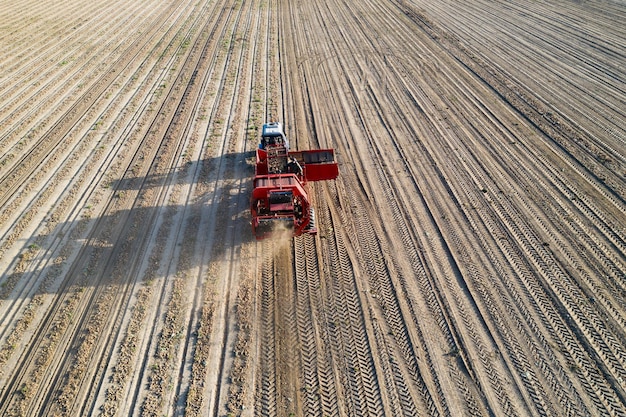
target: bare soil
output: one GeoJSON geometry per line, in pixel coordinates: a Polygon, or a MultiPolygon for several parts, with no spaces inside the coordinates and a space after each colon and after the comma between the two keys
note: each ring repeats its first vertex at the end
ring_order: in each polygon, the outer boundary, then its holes
{"type": "Polygon", "coordinates": [[[126,416],[626,416],[626,9],[621,1],[583,1],[267,0],[120,0],[0,1],[0,416],[126,416]],[[256,242],[251,232],[248,209],[254,154],[262,123],[282,120],[294,149],[335,148],[341,169],[338,180],[310,185],[320,234],[256,242]]]}

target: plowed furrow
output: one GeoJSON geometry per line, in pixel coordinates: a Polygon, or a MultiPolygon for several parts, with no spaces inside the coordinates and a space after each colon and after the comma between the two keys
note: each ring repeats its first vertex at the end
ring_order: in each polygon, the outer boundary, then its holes
{"type": "MultiPolygon", "coordinates": [[[[92,95],[88,97],[92,105],[98,100],[98,106],[94,106],[87,111],[88,116],[76,110],[80,100],[74,104],[74,123],[69,123],[68,116],[64,116],[56,122],[55,126],[45,132],[37,142],[30,152],[23,155],[20,163],[12,166],[5,176],[11,180],[2,183],[9,188],[4,196],[3,216],[10,216],[21,215],[10,226],[3,235],[2,250],[7,250],[10,244],[19,236],[14,231],[26,228],[39,207],[45,204],[45,199],[34,198],[30,201],[26,199],[33,191],[39,189],[38,185],[46,182],[54,184],[51,178],[59,177],[65,171],[61,171],[55,166],[66,167],[73,161],[72,155],[80,151],[85,144],[80,138],[89,133],[85,120],[91,117],[97,118],[96,111],[101,110],[101,106],[110,104],[112,99],[92,95]],[[46,166],[42,162],[43,160],[56,161],[46,166]],[[28,173],[28,169],[33,169],[34,173],[28,173]]],[[[122,55],[124,60],[117,63],[117,70],[121,70],[116,77],[127,71],[132,71],[137,64],[133,59],[138,59],[140,63],[145,63],[146,59],[137,55],[142,47],[149,45],[158,31],[158,27],[145,39],[137,40],[133,46],[135,49],[128,50],[129,55],[122,55]]],[[[104,79],[98,84],[102,88],[108,90],[113,84],[104,84],[104,79]]],[[[164,19],[174,12],[166,9],[160,17],[164,19]]],[[[109,72],[108,81],[113,82],[113,75],[109,72]]],[[[95,140],[95,136],[91,136],[90,140],[95,140]]],[[[116,98],[119,99],[122,94],[118,94],[116,98]]],[[[103,118],[104,111],[99,118],[103,118]]],[[[43,186],[44,190],[50,189],[43,186]]]]}
{"type": "Polygon", "coordinates": [[[0,178],[1,189],[0,202],[0,207],[6,207],[8,201],[13,198],[14,194],[26,181],[32,175],[32,171],[37,167],[41,166],[43,161],[49,158],[55,149],[62,143],[62,139],[77,125],[89,108],[93,106],[112,85],[117,78],[116,70],[125,68],[145,44],[146,38],[141,38],[133,44],[114,62],[109,66],[109,70],[100,76],[72,105],[62,116],[58,118],[41,138],[35,143],[30,146],[30,151],[19,158],[12,168],[3,174],[0,178]]]}
{"type": "MultiPolygon", "coordinates": [[[[75,180],[75,184],[57,199],[62,203],[56,205],[56,209],[50,216],[50,221],[41,228],[45,231],[53,231],[65,212],[72,201],[68,196],[80,195],[81,201],[85,201],[94,191],[96,184],[100,183],[105,172],[111,173],[116,169],[115,165],[111,165],[112,159],[108,157],[105,161],[106,166],[112,169],[102,169],[101,174],[90,180],[87,180],[88,175],[95,169],[93,162],[90,162],[89,169],[85,168],[75,180]],[[76,189],[81,186],[81,181],[89,185],[90,191],[83,194],[77,193],[76,189]]],[[[63,259],[68,257],[74,242],[81,239],[81,234],[84,234],[84,227],[80,226],[73,230],[68,227],[63,228],[71,231],[71,235],[69,243],[61,239],[54,239],[55,243],[50,251],[63,259]]],[[[61,276],[62,273],[68,274],[68,271],[61,268],[61,265],[57,265],[48,272],[46,268],[41,268],[39,275],[44,277],[38,279],[39,285],[38,292],[45,293],[53,284],[52,280],[61,276]]],[[[70,225],[75,221],[79,226],[82,223],[77,219],[82,215],[86,215],[80,210],[72,210],[72,216],[68,220],[67,224],[70,225]]],[[[46,237],[45,235],[36,240],[40,245],[44,245],[46,238],[51,240],[52,235],[46,237]]],[[[92,242],[94,247],[100,245],[100,239],[96,239],[92,242]]],[[[114,145],[113,149],[119,149],[121,141],[114,145]]],[[[21,297],[17,300],[29,300],[21,297]]],[[[66,284],[62,284],[61,288],[65,288],[66,284]]],[[[63,229],[59,233],[66,233],[63,229]]],[[[93,246],[88,243],[87,247],[93,246]]]]}
{"type": "MultiPolygon", "coordinates": [[[[57,169],[45,174],[50,177],[45,181],[43,171],[31,177],[31,181],[47,182],[28,203],[28,209],[24,209],[19,216],[7,229],[7,234],[3,235],[1,247],[3,251],[16,251],[12,246],[21,235],[15,231],[23,231],[43,216],[37,213],[47,207],[55,207],[54,211],[48,213],[45,221],[39,228],[41,235],[35,240],[31,241],[31,245],[49,247],[45,240],[54,242],[50,254],[67,252],[67,249],[56,250],[53,248],[63,245],[68,246],[63,239],[56,239],[53,233],[62,234],[66,231],[54,229],[64,220],[69,224],[88,223],[80,219],[84,216],[89,216],[92,209],[87,209],[83,214],[81,205],[89,207],[87,200],[98,201],[98,195],[103,193],[95,188],[119,169],[114,157],[123,147],[132,144],[122,133],[121,137],[110,135],[98,142],[100,146],[96,148],[95,142],[97,138],[93,135],[89,135],[72,145],[72,149],[65,149],[66,154],[57,169]],[[95,149],[89,159],[81,164],[74,155],[83,153],[91,147],[95,149]],[[61,191],[60,182],[71,176],[71,182],[61,191]],[[78,209],[74,208],[71,213],[71,217],[66,217],[71,203],[79,205],[78,209]],[[104,151],[108,145],[113,150],[108,154],[104,151]],[[51,197],[56,198],[50,202],[51,197]]],[[[119,110],[120,102],[131,86],[127,84],[101,115],[119,110]]],[[[123,115],[110,124],[113,130],[124,123],[130,123],[125,128],[126,133],[138,123],[137,119],[129,121],[123,115]]],[[[141,87],[132,100],[142,101],[138,106],[144,110],[149,102],[141,94],[147,88],[141,87]]],[[[6,282],[3,291],[10,291],[16,283],[20,273],[15,273],[6,282]]],[[[16,259],[5,271],[15,270],[19,269],[19,259],[16,259]]],[[[46,271],[45,267],[39,270],[46,271]]],[[[45,287],[40,289],[45,292],[45,287]]],[[[21,295],[26,293],[22,290],[21,295]]]]}
{"type": "MultiPolygon", "coordinates": [[[[158,156],[161,157],[159,158],[163,158],[165,156],[162,154],[158,156]]],[[[174,147],[170,149],[172,149],[173,150],[177,148],[175,147],[174,147]]],[[[179,148],[178,154],[180,154],[180,150],[179,148]]],[[[175,125],[175,122],[178,120],[175,120],[174,123],[175,125]]],[[[74,369],[73,367],[72,369],[74,369]]],[[[158,155],[158,152],[157,153],[158,155]]]]}
{"type": "MultiPolygon", "coordinates": [[[[231,307],[235,302],[236,292],[231,292],[230,288],[237,285],[237,270],[227,265],[238,263],[239,255],[235,238],[238,234],[234,224],[222,241],[216,242],[206,240],[216,226],[215,219],[227,217],[229,210],[237,210],[243,205],[241,200],[235,203],[232,199],[233,195],[240,196],[245,194],[242,180],[224,182],[217,180],[218,186],[212,193],[211,212],[199,214],[200,222],[204,227],[199,229],[192,223],[187,224],[188,229],[183,232],[176,241],[184,241],[188,250],[181,253],[179,265],[171,270],[184,270],[186,266],[200,264],[202,259],[206,259],[207,248],[213,247],[212,259],[223,260],[212,267],[210,274],[215,276],[217,288],[212,290],[210,281],[203,283],[206,272],[202,267],[197,268],[188,284],[203,288],[209,298],[212,291],[218,291],[223,299],[214,307],[219,318],[217,324],[210,323],[211,327],[215,326],[217,333],[214,337],[216,345],[223,347],[217,352],[207,352],[210,358],[217,360],[218,366],[211,369],[210,376],[218,384],[207,399],[207,390],[199,390],[193,400],[192,408],[208,409],[209,414],[217,414],[226,404],[225,384],[226,371],[230,358],[226,353],[233,344],[232,328],[229,324],[231,307]],[[207,245],[204,249],[185,241],[184,236],[196,232],[199,245],[207,245]]],[[[198,74],[213,74],[216,62],[207,61],[207,52],[216,45],[213,34],[221,32],[221,36],[234,38],[237,34],[238,24],[249,25],[249,16],[243,8],[222,8],[223,15],[212,22],[202,33],[206,33],[206,43],[203,48],[199,48],[198,67],[193,72],[189,86],[197,82],[202,86],[201,91],[207,92],[209,77],[200,83],[196,78],[198,74]],[[225,25],[215,24],[224,21],[225,25]],[[207,72],[207,66],[213,70],[207,72]]],[[[232,64],[241,69],[242,51],[231,47],[227,52],[216,75],[220,100],[216,100],[210,116],[213,120],[226,116],[227,126],[231,124],[229,114],[235,106],[235,97],[246,97],[237,94],[240,82],[229,82],[218,75],[228,71],[232,64]]],[[[227,132],[216,129],[213,133],[222,138],[217,155],[210,155],[219,161],[215,174],[216,178],[243,178],[241,164],[246,144],[239,136],[231,137],[227,132]],[[226,158],[233,148],[240,150],[235,158],[226,158]]],[[[165,402],[166,408],[177,407],[182,411],[185,401],[184,395],[176,393],[176,404],[172,403],[172,393],[158,394],[151,393],[143,399],[142,408],[160,406],[165,402]]],[[[194,359],[188,356],[195,352],[185,346],[177,362],[175,357],[166,359],[166,369],[170,366],[167,362],[179,363],[177,388],[187,383],[186,371],[187,364],[193,363],[194,359]]],[[[199,304],[192,304],[188,312],[187,339],[191,337],[192,330],[195,326],[192,315],[199,304]]],[[[202,118],[201,101],[205,97],[191,89],[199,101],[192,108],[197,111],[197,119],[202,118]]],[[[214,142],[203,142],[199,150],[215,146],[214,142]]],[[[153,379],[153,375],[145,375],[141,378],[153,379]]],[[[201,171],[197,171],[195,178],[200,179],[201,171]]],[[[191,202],[188,196],[187,205],[191,202]]]]}
{"type": "MultiPolygon", "coordinates": [[[[70,368],[68,375],[60,382],[65,385],[50,392],[61,391],[58,398],[55,402],[50,398],[45,402],[50,405],[54,404],[60,407],[61,413],[70,411],[68,404],[72,404],[75,393],[73,381],[80,381],[84,377],[85,369],[81,367],[81,356],[85,358],[92,355],[90,351],[91,345],[83,341],[78,349],[77,359],[65,366],[70,368]]],[[[165,132],[165,137],[175,137],[174,129],[176,125],[186,125],[191,113],[185,112],[185,108],[192,110],[196,108],[197,103],[190,106],[189,101],[193,102],[194,98],[190,97],[189,91],[195,87],[191,81],[180,97],[177,109],[165,132]]],[[[170,167],[178,160],[187,144],[183,139],[171,144],[167,144],[157,152],[151,168],[155,170],[162,170],[165,166],[170,167]]],[[[180,221],[176,222],[173,210],[169,209],[163,217],[162,223],[166,228],[158,233],[167,234],[167,229],[173,229],[175,235],[180,233],[182,227],[180,221]]],[[[140,260],[145,252],[145,248],[149,239],[144,239],[142,248],[135,252],[140,260]]],[[[135,262],[130,272],[129,276],[139,276],[139,263],[135,262]]],[[[170,193],[164,193],[157,199],[162,203],[155,206],[165,206],[166,198],[170,193]]],[[[172,175],[168,180],[170,186],[180,178],[172,175]]],[[[107,322],[119,324],[119,318],[108,318],[107,322]]],[[[92,327],[94,333],[107,334],[97,327],[92,327]]],[[[101,312],[97,312],[100,321],[108,317],[101,312]]],[[[187,64],[193,66],[192,53],[187,64]]],[[[176,258],[170,246],[170,258],[176,258]]],[[[174,306],[177,302],[172,300],[169,305],[174,306]]],[[[127,308],[117,309],[118,314],[127,308]]],[[[116,333],[120,331],[114,329],[109,333],[116,333]]],[[[140,232],[139,235],[147,235],[147,232],[140,232]]],[[[153,176],[149,170],[147,177],[153,176]]],[[[151,224],[155,221],[149,221],[145,224],[151,224]]],[[[128,304],[127,298],[122,304],[128,304]]],[[[182,137],[189,137],[183,133],[182,137]]],[[[164,187],[166,191],[170,187],[164,187]]],[[[110,353],[104,356],[109,357],[110,353]]]]}
{"type": "MultiPolygon", "coordinates": [[[[15,75],[8,87],[2,94],[10,100],[8,105],[0,108],[0,126],[7,126],[0,137],[1,161],[9,162],[27,149],[25,139],[32,140],[36,132],[41,130],[50,123],[48,115],[50,106],[62,106],[56,109],[57,113],[71,104],[72,98],[90,81],[103,72],[103,67],[98,64],[104,60],[113,61],[124,52],[123,46],[130,43],[130,39],[124,39],[128,34],[129,28],[145,28],[155,21],[163,21],[163,12],[172,13],[176,12],[180,13],[180,9],[166,9],[155,15],[142,16],[138,11],[137,4],[132,10],[123,8],[117,11],[125,18],[114,19],[108,29],[108,41],[100,43],[96,40],[103,34],[85,28],[70,35],[63,33],[58,34],[59,41],[34,51],[31,56],[22,56],[20,61],[25,69],[13,68],[8,69],[15,75]],[[85,45],[93,45],[85,52],[85,45]]],[[[83,10],[97,20],[111,15],[112,10],[100,9],[98,10],[83,10]]],[[[67,27],[64,23],[62,27],[67,31],[67,27]]],[[[81,4],[81,9],[87,7],[81,4]]]]}
{"type": "MultiPolygon", "coordinates": [[[[361,216],[357,214],[358,215],[355,215],[356,218],[360,218],[361,216]]],[[[382,172],[379,170],[377,170],[377,172],[382,172]]],[[[382,149],[381,152],[384,152],[382,149]]],[[[385,187],[384,187],[385,189],[387,188],[385,187]]]]}

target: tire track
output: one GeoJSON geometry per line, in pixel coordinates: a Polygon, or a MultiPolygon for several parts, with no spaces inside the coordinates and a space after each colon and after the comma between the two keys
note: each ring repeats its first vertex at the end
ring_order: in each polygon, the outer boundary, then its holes
{"type": "Polygon", "coordinates": [[[301,348],[301,355],[303,379],[303,387],[305,391],[304,414],[312,416],[340,416],[338,388],[335,384],[334,377],[338,370],[333,368],[331,355],[324,347],[330,345],[331,336],[324,332],[320,335],[315,329],[323,329],[328,321],[324,307],[319,303],[323,300],[320,288],[323,282],[318,259],[318,254],[315,239],[309,236],[305,236],[294,241],[294,252],[297,295],[298,337],[301,348]]]}

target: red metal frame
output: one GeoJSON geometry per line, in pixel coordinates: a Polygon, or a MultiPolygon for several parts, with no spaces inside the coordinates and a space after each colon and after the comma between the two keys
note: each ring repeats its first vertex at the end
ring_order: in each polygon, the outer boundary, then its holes
{"type": "Polygon", "coordinates": [[[335,179],[338,175],[338,166],[334,159],[334,150],[330,149],[299,151],[289,152],[284,148],[274,149],[270,152],[264,149],[257,149],[256,156],[256,174],[254,180],[254,187],[251,199],[252,226],[253,232],[258,240],[271,236],[275,229],[275,225],[281,225],[288,230],[292,230],[292,236],[298,236],[306,233],[315,234],[318,230],[311,225],[311,206],[306,185],[308,181],[317,181],[335,179]],[[290,201],[281,201],[273,203],[272,198],[284,198],[289,195],[290,201]],[[279,172],[269,172],[273,170],[279,172]]]}

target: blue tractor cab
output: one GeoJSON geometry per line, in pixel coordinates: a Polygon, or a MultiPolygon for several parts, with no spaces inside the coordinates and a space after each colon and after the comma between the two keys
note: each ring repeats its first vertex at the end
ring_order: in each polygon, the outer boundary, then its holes
{"type": "Polygon", "coordinates": [[[278,122],[271,122],[263,125],[262,129],[262,133],[261,140],[259,144],[259,149],[265,149],[273,147],[284,147],[287,152],[289,148],[288,141],[283,130],[282,124],[278,122]]]}

